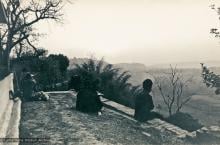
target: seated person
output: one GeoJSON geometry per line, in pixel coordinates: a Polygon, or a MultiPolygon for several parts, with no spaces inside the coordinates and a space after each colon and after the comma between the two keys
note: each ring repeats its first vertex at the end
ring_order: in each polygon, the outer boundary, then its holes
{"type": "Polygon", "coordinates": [[[100,115],[101,114],[101,110],[103,106],[103,105],[97,92],[99,81],[97,80],[94,81],[84,80],[83,84],[78,91],[76,105],[76,109],[82,112],[87,113],[96,113],[100,115]]]}
{"type": "Polygon", "coordinates": [[[23,78],[22,83],[22,93],[23,91],[22,101],[42,101],[40,100],[47,101],[49,98],[50,97],[46,94],[42,92],[37,91],[36,86],[36,81],[30,73],[27,73],[25,77],[23,78]]]}
{"type": "Polygon", "coordinates": [[[152,99],[152,95],[151,97],[150,93],[152,89],[153,82],[149,79],[146,79],[143,83],[143,91],[136,97],[135,102],[135,111],[134,118],[139,121],[142,122],[152,119],[156,117],[160,118],[160,115],[152,111],[154,108],[153,100],[152,99]]]}

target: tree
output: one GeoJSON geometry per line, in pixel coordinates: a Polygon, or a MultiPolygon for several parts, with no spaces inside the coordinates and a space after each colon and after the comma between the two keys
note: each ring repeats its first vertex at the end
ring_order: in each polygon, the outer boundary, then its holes
{"type": "Polygon", "coordinates": [[[59,67],[59,69],[62,74],[64,75],[65,71],[66,72],[69,65],[69,61],[68,57],[63,55],[64,54],[57,54],[59,55],[54,54],[50,54],[48,57],[48,58],[52,58],[54,60],[58,61],[59,65],[58,63],[59,67]]]}
{"type": "Polygon", "coordinates": [[[202,70],[202,75],[203,81],[206,85],[207,87],[216,88],[215,93],[216,95],[220,94],[220,75],[218,75],[211,71],[202,63],[201,62],[202,70]]]}
{"type": "Polygon", "coordinates": [[[7,20],[6,15],[5,8],[1,1],[0,2],[0,23],[5,24],[7,23],[7,21],[6,18],[7,20]]]}
{"type": "Polygon", "coordinates": [[[162,76],[156,77],[154,76],[157,89],[158,89],[161,96],[165,105],[166,105],[169,113],[169,116],[173,115],[173,113],[177,113],[180,112],[180,111],[184,105],[185,105],[190,101],[191,97],[191,96],[184,97],[183,94],[185,88],[188,81],[189,80],[185,81],[181,78],[183,78],[179,72],[178,71],[176,67],[172,67],[172,65],[170,65],[170,72],[168,73],[166,73],[162,76]]]}
{"type": "Polygon", "coordinates": [[[63,0],[26,0],[22,2],[18,0],[4,0],[6,8],[7,22],[6,26],[1,29],[1,34],[0,38],[1,42],[0,47],[0,65],[7,67],[9,70],[9,60],[10,54],[13,48],[18,45],[27,45],[35,50],[36,48],[33,44],[33,43],[37,38],[39,36],[33,26],[43,20],[53,20],[57,22],[61,22],[62,13],[61,15],[62,4],[63,0]]]}
{"type": "Polygon", "coordinates": [[[57,55],[53,54],[48,55],[50,56],[39,58],[36,69],[34,69],[38,75],[37,76],[37,80],[41,86],[42,88],[46,89],[46,86],[51,86],[56,84],[57,83],[62,83],[66,78],[67,67],[69,66],[69,61],[67,57],[61,54],[57,55]]]}
{"type": "MultiPolygon", "coordinates": [[[[220,34],[219,29],[216,28],[212,28],[210,31],[210,33],[214,35],[215,37],[220,38],[220,34]]],[[[220,15],[220,8],[220,7],[216,7],[216,6],[217,5],[214,4],[210,5],[211,9],[214,10],[217,14],[217,15],[220,15]]],[[[220,16],[219,16],[219,18],[220,20],[220,16]]]]}

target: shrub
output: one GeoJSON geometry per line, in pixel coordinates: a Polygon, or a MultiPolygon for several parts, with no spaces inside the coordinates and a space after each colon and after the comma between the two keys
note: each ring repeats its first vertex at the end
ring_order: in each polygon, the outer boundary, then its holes
{"type": "Polygon", "coordinates": [[[181,128],[192,132],[193,131],[197,130],[203,127],[203,125],[196,119],[195,119],[190,115],[186,113],[179,112],[167,118],[166,121],[180,127],[181,128]]]}
{"type": "Polygon", "coordinates": [[[71,75],[76,75],[80,76],[81,80],[80,87],[84,87],[86,85],[90,85],[87,83],[91,82],[91,83],[98,79],[99,81],[100,79],[100,84],[98,87],[98,91],[99,91],[104,94],[104,96],[108,99],[112,100],[127,106],[132,107],[133,105],[133,100],[135,99],[129,99],[126,97],[131,97],[133,96],[135,91],[138,87],[134,87],[127,81],[130,79],[131,75],[126,71],[120,72],[120,68],[114,68],[112,64],[109,64],[105,63],[103,59],[97,61],[97,60],[92,59],[92,58],[82,64],[75,64],[76,68],[72,70],[73,74],[71,75]]]}

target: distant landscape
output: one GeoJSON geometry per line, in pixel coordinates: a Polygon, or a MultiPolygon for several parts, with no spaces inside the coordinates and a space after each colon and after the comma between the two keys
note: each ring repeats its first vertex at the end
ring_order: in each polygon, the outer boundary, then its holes
{"type": "MultiPolygon", "coordinates": [[[[201,67],[200,62],[185,62],[181,63],[173,64],[174,67],[176,65],[182,75],[184,79],[190,79],[189,83],[188,83],[184,93],[185,96],[189,95],[193,97],[188,104],[183,108],[183,112],[186,112],[192,115],[197,119],[203,124],[208,125],[220,125],[220,96],[214,94],[215,88],[207,88],[202,79],[201,74],[201,67]]],[[[142,81],[147,78],[155,79],[152,75],[157,76],[165,75],[163,73],[169,71],[170,64],[161,64],[149,66],[139,63],[119,63],[117,64],[113,64],[115,67],[120,68],[124,71],[128,71],[132,76],[129,81],[132,85],[141,85],[142,81]]],[[[166,107],[162,105],[164,104],[162,98],[159,93],[157,88],[154,86],[152,93],[154,97],[155,106],[161,105],[163,107],[159,110],[155,109],[166,116],[167,114],[166,107]]],[[[216,61],[211,61],[205,63],[209,68],[212,71],[217,74],[220,74],[220,62],[216,61]]],[[[74,64],[81,64],[89,59],[87,58],[75,58],[70,60],[70,64],[69,69],[74,68],[74,64]]]]}

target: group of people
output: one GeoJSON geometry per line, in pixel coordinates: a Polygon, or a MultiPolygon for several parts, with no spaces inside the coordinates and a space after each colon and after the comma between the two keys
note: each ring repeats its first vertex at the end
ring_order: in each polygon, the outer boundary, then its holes
{"type": "MultiPolygon", "coordinates": [[[[76,110],[86,113],[92,113],[101,114],[102,109],[103,105],[100,99],[99,93],[97,92],[97,88],[99,84],[99,80],[89,81],[84,82],[84,85],[82,85],[82,80],[83,79],[78,76],[73,76],[71,79],[69,84],[70,88],[74,89],[77,93],[76,110]]],[[[152,97],[150,93],[152,89],[153,82],[149,79],[146,79],[143,83],[143,88],[142,92],[138,94],[135,100],[135,111],[134,118],[138,121],[142,122],[155,118],[161,118],[162,120],[162,116],[152,111],[154,109],[154,105],[152,97]]]]}
{"type": "MultiPolygon", "coordinates": [[[[90,79],[93,77],[89,76],[86,78],[80,78],[82,77],[75,75],[77,76],[72,76],[69,82],[69,89],[73,89],[77,92],[76,109],[77,110],[86,113],[94,113],[100,115],[102,114],[102,111],[103,105],[100,98],[100,93],[98,93],[98,88],[100,84],[100,80],[98,79],[90,79]]],[[[150,79],[146,79],[143,83],[143,88],[142,92],[139,93],[135,99],[135,111],[134,118],[139,121],[142,122],[152,119],[156,117],[160,118],[161,116],[156,113],[152,111],[154,109],[154,105],[152,97],[150,93],[152,89],[153,82],[150,79]]],[[[21,75],[20,83],[19,83],[21,91],[21,99],[24,101],[38,101],[42,100],[46,101],[50,98],[46,94],[38,90],[36,80],[34,79],[32,74],[28,72],[26,72],[21,75]]]]}

